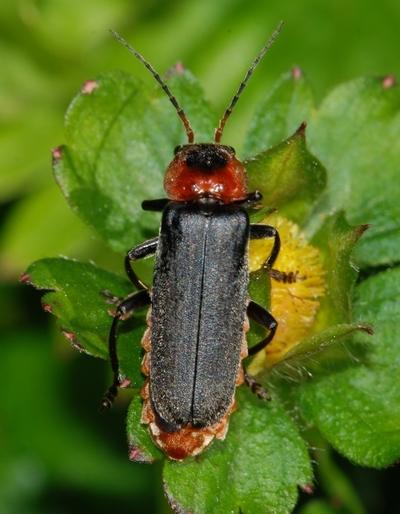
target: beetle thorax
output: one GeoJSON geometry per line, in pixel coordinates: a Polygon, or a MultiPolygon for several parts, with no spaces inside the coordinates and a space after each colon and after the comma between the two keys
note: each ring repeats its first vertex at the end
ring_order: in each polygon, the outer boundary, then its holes
{"type": "Polygon", "coordinates": [[[176,156],[167,168],[164,181],[164,185],[168,198],[177,201],[191,201],[206,198],[212,198],[223,203],[229,203],[245,199],[248,193],[246,172],[241,162],[236,158],[233,148],[224,145],[214,144],[192,144],[178,147],[175,152],[176,156]]]}

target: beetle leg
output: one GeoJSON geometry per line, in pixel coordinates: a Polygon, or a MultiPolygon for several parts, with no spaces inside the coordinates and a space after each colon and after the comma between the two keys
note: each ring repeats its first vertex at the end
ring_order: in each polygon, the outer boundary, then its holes
{"type": "Polygon", "coordinates": [[[247,308],[247,315],[259,324],[264,327],[270,331],[268,335],[261,341],[252,347],[248,351],[248,355],[253,356],[268,345],[272,340],[275,334],[278,324],[277,322],[270,312],[259,304],[253,301],[250,301],[247,308]]]}
{"type": "Polygon", "coordinates": [[[106,303],[115,305],[120,303],[123,299],[123,298],[113,295],[108,289],[105,289],[100,291],[100,293],[106,297],[106,303]]]}
{"type": "Polygon", "coordinates": [[[264,267],[267,271],[271,269],[279,253],[281,244],[279,234],[275,227],[269,225],[257,224],[250,224],[250,239],[269,239],[274,238],[274,244],[271,252],[264,264],[264,267]]]}
{"type": "MultiPolygon", "coordinates": [[[[247,313],[249,317],[270,331],[268,335],[264,339],[248,350],[248,355],[251,356],[255,354],[267,346],[272,340],[275,334],[278,324],[277,322],[270,312],[254,301],[250,301],[247,308],[247,313]]],[[[260,399],[269,400],[271,399],[268,393],[261,384],[258,383],[252,375],[245,373],[244,377],[246,383],[251,389],[260,399]]]]}
{"type": "Polygon", "coordinates": [[[259,399],[270,401],[272,399],[271,398],[266,389],[259,383],[256,380],[251,374],[245,373],[244,376],[246,385],[248,385],[253,393],[257,395],[259,399]]]}
{"type": "Polygon", "coordinates": [[[287,272],[280,271],[272,268],[280,251],[281,243],[279,234],[276,228],[268,225],[258,224],[252,224],[250,227],[250,238],[255,239],[274,238],[274,244],[271,253],[263,265],[263,267],[272,279],[280,282],[292,284],[298,280],[303,280],[307,277],[298,277],[298,271],[294,272],[293,271],[287,272]]]}
{"type": "Polygon", "coordinates": [[[148,286],[141,281],[137,275],[133,270],[130,263],[140,259],[149,257],[155,254],[158,243],[158,237],[144,242],[136,246],[129,250],[125,258],[125,269],[128,277],[131,281],[139,290],[143,290],[148,289],[148,286]]]}
{"type": "Polygon", "coordinates": [[[262,206],[260,203],[263,197],[263,196],[259,190],[256,190],[256,191],[249,193],[245,199],[234,202],[235,204],[240,205],[246,208],[249,208],[254,207],[259,205],[262,206]]]}
{"type": "Polygon", "coordinates": [[[142,202],[142,209],[146,211],[162,212],[166,206],[171,200],[167,198],[162,198],[164,199],[160,199],[146,200],[142,202]]]}
{"type": "Polygon", "coordinates": [[[270,277],[279,282],[285,283],[286,284],[290,284],[294,283],[298,281],[306,280],[306,276],[298,276],[299,272],[298,270],[294,272],[293,271],[285,272],[280,271],[275,269],[267,269],[267,271],[270,277]]]}
{"type": "Polygon", "coordinates": [[[114,317],[109,336],[109,356],[112,370],[114,374],[113,384],[108,389],[103,398],[101,404],[100,411],[103,411],[111,407],[118,393],[118,388],[120,384],[119,373],[119,364],[116,345],[117,343],[117,330],[118,322],[127,315],[151,304],[150,292],[146,289],[143,289],[124,299],[118,306],[115,317],[114,317]]]}

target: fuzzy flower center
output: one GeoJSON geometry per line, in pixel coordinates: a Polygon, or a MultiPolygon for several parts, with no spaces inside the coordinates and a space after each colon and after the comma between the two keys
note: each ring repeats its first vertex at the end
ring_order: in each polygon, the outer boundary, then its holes
{"type": "MultiPolygon", "coordinates": [[[[290,221],[276,215],[270,215],[262,223],[270,224],[278,229],[281,240],[281,250],[272,268],[287,273],[291,272],[297,274],[297,280],[292,283],[283,283],[271,278],[271,303],[270,310],[278,323],[278,328],[272,342],[264,349],[257,354],[248,368],[249,373],[256,374],[262,370],[271,366],[283,358],[286,352],[292,348],[312,332],[312,327],[320,304],[317,298],[325,295],[324,271],[320,259],[320,253],[318,249],[309,245],[297,225],[290,221]]],[[[273,240],[250,240],[250,272],[260,269],[270,253],[273,245],[273,240]]]]}

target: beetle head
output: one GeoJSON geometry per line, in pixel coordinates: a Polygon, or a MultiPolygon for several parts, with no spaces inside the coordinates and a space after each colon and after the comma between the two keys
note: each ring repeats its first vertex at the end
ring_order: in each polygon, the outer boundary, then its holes
{"type": "Polygon", "coordinates": [[[241,162],[236,158],[234,149],[230,146],[215,144],[200,143],[178,146],[175,150],[175,157],[167,168],[164,181],[164,185],[168,198],[177,201],[187,201],[198,200],[202,198],[211,198],[224,203],[229,203],[245,199],[248,193],[246,172],[241,162]]]}

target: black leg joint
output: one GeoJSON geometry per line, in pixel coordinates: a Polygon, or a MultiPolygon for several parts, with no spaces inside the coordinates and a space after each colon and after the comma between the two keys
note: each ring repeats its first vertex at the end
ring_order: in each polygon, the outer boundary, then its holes
{"type": "Polygon", "coordinates": [[[162,198],[164,199],[160,199],[146,200],[142,202],[142,209],[146,211],[162,212],[171,200],[167,198],[162,198]]]}
{"type": "Polygon", "coordinates": [[[281,244],[279,233],[275,227],[269,225],[257,224],[251,224],[250,227],[250,239],[269,239],[273,238],[274,242],[273,247],[271,253],[265,262],[264,266],[267,270],[271,269],[275,261],[278,256],[280,250],[281,244]]]}
{"type": "Polygon", "coordinates": [[[256,190],[255,192],[249,193],[245,199],[234,202],[234,203],[242,206],[246,208],[250,208],[255,206],[260,203],[263,197],[262,193],[260,191],[256,190]]]}
{"type": "Polygon", "coordinates": [[[249,317],[265,328],[270,331],[268,335],[261,341],[254,346],[250,348],[248,352],[249,356],[253,356],[268,345],[272,340],[275,334],[278,324],[277,322],[270,312],[260,305],[254,301],[250,301],[247,309],[247,313],[249,317]]]}
{"type": "Polygon", "coordinates": [[[130,280],[139,290],[148,289],[147,285],[142,282],[137,275],[133,270],[130,263],[140,259],[149,257],[155,254],[157,248],[158,242],[158,237],[157,237],[135,246],[130,250],[129,250],[125,259],[125,268],[127,275],[130,280]]]}

